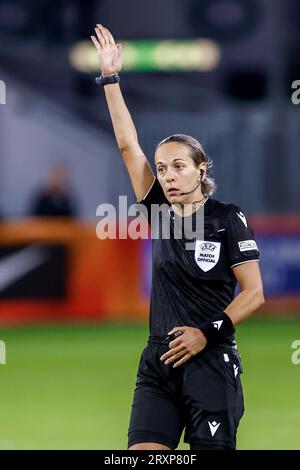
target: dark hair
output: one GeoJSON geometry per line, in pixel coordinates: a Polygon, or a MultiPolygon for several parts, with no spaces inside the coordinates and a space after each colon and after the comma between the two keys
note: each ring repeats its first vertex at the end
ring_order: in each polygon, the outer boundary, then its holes
{"type": "MultiPolygon", "coordinates": [[[[204,150],[203,146],[194,138],[188,135],[182,134],[175,134],[166,138],[159,143],[156,147],[155,152],[161,145],[173,142],[180,143],[186,146],[190,151],[190,155],[194,163],[196,168],[198,168],[199,164],[203,162],[207,163],[207,170],[212,169],[212,160],[208,159],[204,150]]],[[[202,182],[201,187],[203,194],[207,196],[211,196],[216,190],[216,184],[214,179],[206,175],[202,182]]]]}

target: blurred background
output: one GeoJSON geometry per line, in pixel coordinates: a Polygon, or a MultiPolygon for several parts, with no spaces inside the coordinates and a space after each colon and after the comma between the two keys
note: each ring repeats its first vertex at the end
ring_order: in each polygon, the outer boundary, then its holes
{"type": "Polygon", "coordinates": [[[294,82],[300,79],[300,5],[298,0],[172,0],[144,2],[133,0],[0,0],[0,325],[1,449],[126,449],[127,429],[138,361],[148,335],[148,309],[151,275],[151,242],[144,240],[101,240],[96,237],[97,206],[102,203],[118,204],[120,195],[128,195],[128,206],[136,201],[115,141],[103,93],[93,80],[99,73],[97,55],[89,38],[96,22],[105,25],[124,46],[124,70],[121,75],[122,90],[137,128],[141,145],[152,164],[155,144],[172,133],[189,133],[202,143],[214,164],[212,174],[218,183],[217,200],[236,203],[248,215],[261,250],[261,265],[267,303],[247,322],[238,327],[237,338],[243,361],[246,411],[239,430],[238,447],[242,449],[299,449],[299,406],[300,365],[291,343],[300,339],[300,200],[299,193],[300,95],[294,82]]]}

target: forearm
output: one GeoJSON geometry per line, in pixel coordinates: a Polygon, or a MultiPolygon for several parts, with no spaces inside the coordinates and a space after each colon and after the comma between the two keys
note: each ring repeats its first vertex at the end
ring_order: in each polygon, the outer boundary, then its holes
{"type": "Polygon", "coordinates": [[[104,85],[105,94],[109,111],[111,118],[114,131],[118,146],[121,152],[126,149],[138,144],[138,139],[136,130],[132,119],[124,100],[119,84],[115,82],[115,84],[104,85]]]}
{"type": "Polygon", "coordinates": [[[246,289],[240,292],[228,306],[224,311],[230,318],[234,326],[235,325],[244,321],[256,310],[264,303],[264,297],[261,289],[246,290],[246,289]]]}

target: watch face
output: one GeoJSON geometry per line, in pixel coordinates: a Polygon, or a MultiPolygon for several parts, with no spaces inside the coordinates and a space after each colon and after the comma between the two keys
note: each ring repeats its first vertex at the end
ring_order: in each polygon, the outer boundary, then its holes
{"type": "Polygon", "coordinates": [[[95,78],[95,81],[97,85],[103,85],[108,84],[117,83],[121,80],[120,79],[118,74],[115,74],[111,76],[103,77],[101,74],[100,76],[95,78]]]}

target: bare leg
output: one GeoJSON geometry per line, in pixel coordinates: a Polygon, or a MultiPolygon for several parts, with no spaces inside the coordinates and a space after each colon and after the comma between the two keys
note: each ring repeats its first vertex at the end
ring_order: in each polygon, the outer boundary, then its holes
{"type": "Polygon", "coordinates": [[[132,446],[127,449],[129,450],[173,450],[168,447],[161,444],[155,443],[148,442],[144,443],[141,443],[135,444],[132,446]]]}

